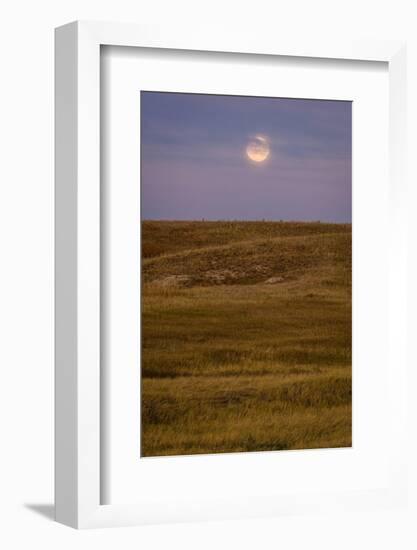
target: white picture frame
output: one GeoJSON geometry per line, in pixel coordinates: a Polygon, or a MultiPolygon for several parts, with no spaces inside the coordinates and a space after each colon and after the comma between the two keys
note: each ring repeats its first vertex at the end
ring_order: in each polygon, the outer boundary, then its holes
{"type": "Polygon", "coordinates": [[[290,42],[268,35],[248,37],[244,31],[217,30],[214,37],[209,28],[181,30],[108,23],[75,22],[56,29],[56,343],[56,485],[56,521],[78,528],[130,525],[160,521],[265,515],[333,508],[391,506],[404,501],[406,491],[405,450],[406,343],[403,330],[406,317],[406,249],[395,244],[405,241],[406,226],[405,167],[405,43],[384,41],[290,42]],[[153,506],[146,510],[134,504],[101,504],[100,443],[101,425],[100,374],[100,50],[101,45],[256,54],[387,62],[389,71],[389,132],[391,221],[391,258],[396,267],[389,283],[396,288],[396,298],[390,305],[390,317],[397,319],[395,337],[398,364],[395,377],[390,377],[391,405],[396,411],[396,451],[391,455],[390,474],[386,489],[337,494],[288,495],[284,503],[260,498],[249,506],[231,510],[207,508],[190,518],[172,505],[172,513],[158,515],[153,506]]]}

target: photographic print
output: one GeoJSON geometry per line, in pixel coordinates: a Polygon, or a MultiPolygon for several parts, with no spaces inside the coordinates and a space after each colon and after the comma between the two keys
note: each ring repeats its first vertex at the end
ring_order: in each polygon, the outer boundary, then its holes
{"type": "Polygon", "coordinates": [[[352,441],[352,282],[351,240],[352,230],[352,103],[343,101],[141,91],[141,403],[141,457],[348,447],[352,441]]]}

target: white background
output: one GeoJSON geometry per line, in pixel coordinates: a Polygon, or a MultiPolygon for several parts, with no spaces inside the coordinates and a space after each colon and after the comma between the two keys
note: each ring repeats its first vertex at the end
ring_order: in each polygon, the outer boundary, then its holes
{"type": "MultiPolygon", "coordinates": [[[[1,451],[0,456],[0,545],[5,548],[129,548],[163,549],[280,547],[285,549],[346,548],[412,549],[417,547],[417,510],[344,515],[296,517],[219,523],[148,527],[78,532],[52,522],[44,516],[50,514],[53,495],[53,27],[75,19],[90,19],[192,25],[201,22],[216,24],[247,27],[249,33],[262,32],[263,25],[269,25],[278,33],[305,36],[310,33],[405,38],[409,40],[409,98],[417,98],[417,38],[412,1],[353,0],[344,3],[325,0],[284,2],[269,0],[260,3],[244,0],[212,0],[203,4],[190,0],[141,2],[137,0],[75,0],[65,2],[58,0],[15,0],[0,7],[1,74],[0,99],[0,189],[0,237],[1,241],[0,296],[0,367],[3,375],[0,386],[1,451]]],[[[417,106],[409,101],[409,160],[410,182],[417,182],[415,165],[417,106]]],[[[415,424],[410,430],[410,452],[416,457],[415,424]]],[[[416,184],[410,191],[410,214],[417,205],[416,184]]],[[[415,243],[409,279],[417,280],[415,243]]],[[[415,373],[410,370],[410,396],[417,389],[415,373]]],[[[412,505],[416,502],[416,478],[412,471],[412,505]]],[[[410,327],[416,326],[416,315],[410,308],[410,327]]],[[[411,220],[413,235],[417,235],[416,215],[411,220]]],[[[413,289],[408,303],[416,305],[416,293],[413,289]]],[[[416,419],[416,407],[411,400],[410,406],[416,419]]]]}

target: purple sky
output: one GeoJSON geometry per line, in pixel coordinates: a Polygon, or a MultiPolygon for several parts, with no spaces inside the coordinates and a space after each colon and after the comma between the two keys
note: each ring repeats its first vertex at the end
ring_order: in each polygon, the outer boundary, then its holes
{"type": "Polygon", "coordinates": [[[141,92],[141,186],[143,219],[210,220],[315,220],[339,222],[351,222],[351,102],[186,94],[151,92],[141,92]],[[248,143],[255,134],[266,136],[270,145],[270,155],[266,162],[257,164],[249,161],[245,152],[248,143]]]}

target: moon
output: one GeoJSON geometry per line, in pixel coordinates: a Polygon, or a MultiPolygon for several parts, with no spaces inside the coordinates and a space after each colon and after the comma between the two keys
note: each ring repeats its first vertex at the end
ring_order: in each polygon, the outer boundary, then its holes
{"type": "Polygon", "coordinates": [[[270,149],[268,141],[264,136],[257,135],[251,139],[247,145],[246,149],[246,153],[249,159],[257,163],[261,163],[265,161],[268,157],[270,153],[270,149]]]}

